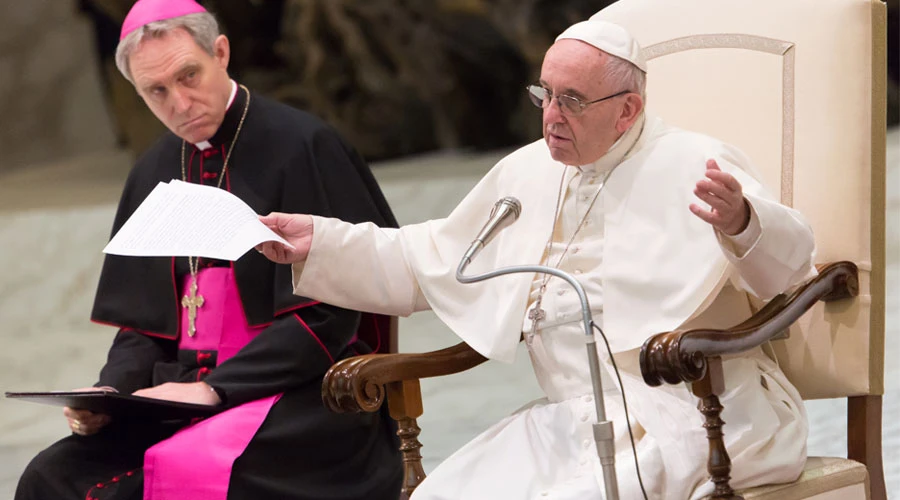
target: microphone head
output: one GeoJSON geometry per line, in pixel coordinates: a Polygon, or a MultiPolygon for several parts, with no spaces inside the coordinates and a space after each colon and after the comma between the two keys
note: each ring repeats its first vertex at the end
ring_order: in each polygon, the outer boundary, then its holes
{"type": "Polygon", "coordinates": [[[513,221],[517,220],[521,211],[521,203],[516,197],[508,196],[497,201],[494,206],[491,215],[492,218],[500,209],[510,211],[513,217],[513,221]]]}
{"type": "Polygon", "coordinates": [[[511,197],[504,197],[497,201],[492,208],[490,216],[485,225],[478,234],[463,257],[458,271],[458,275],[462,270],[487,243],[491,240],[496,233],[516,221],[521,211],[521,204],[518,199],[511,197]]]}

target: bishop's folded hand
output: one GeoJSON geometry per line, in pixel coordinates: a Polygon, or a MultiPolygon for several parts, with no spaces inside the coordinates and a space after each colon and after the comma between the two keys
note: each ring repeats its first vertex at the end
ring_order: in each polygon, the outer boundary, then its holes
{"type": "MultiPolygon", "coordinates": [[[[63,413],[67,420],[69,427],[73,433],[83,436],[89,436],[97,433],[110,422],[111,418],[109,415],[82,409],[75,409],[67,406],[63,408],[63,413]]],[[[99,389],[115,392],[115,389],[110,387],[88,387],[76,389],[72,392],[82,392],[95,391],[99,389]]]]}
{"type": "Polygon", "coordinates": [[[219,405],[221,401],[217,393],[207,383],[202,382],[184,383],[166,383],[149,388],[139,390],[134,392],[133,395],[143,397],[179,402],[208,405],[219,405]]]}
{"type": "Polygon", "coordinates": [[[305,261],[308,255],[312,240],[313,232],[313,220],[310,215],[302,214],[289,214],[274,212],[268,215],[260,217],[260,221],[296,248],[291,249],[278,242],[264,242],[255,248],[271,261],[282,264],[293,264],[305,261]]]}

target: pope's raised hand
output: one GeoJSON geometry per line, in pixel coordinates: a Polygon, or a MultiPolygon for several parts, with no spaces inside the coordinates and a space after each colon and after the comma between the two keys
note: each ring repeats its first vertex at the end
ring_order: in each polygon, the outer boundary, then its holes
{"type": "Polygon", "coordinates": [[[284,264],[291,264],[303,262],[307,258],[312,240],[313,232],[313,220],[311,216],[304,214],[289,214],[274,212],[268,215],[260,217],[260,221],[296,248],[292,249],[278,242],[265,242],[257,246],[257,250],[273,262],[284,264]]]}
{"type": "Polygon", "coordinates": [[[720,231],[731,236],[739,234],[746,228],[750,220],[750,208],[743,195],[741,183],[732,175],[721,170],[714,159],[709,159],[706,164],[706,177],[696,183],[694,194],[709,205],[710,209],[706,210],[698,204],[692,203],[689,208],[696,216],[712,225],[720,231]]]}

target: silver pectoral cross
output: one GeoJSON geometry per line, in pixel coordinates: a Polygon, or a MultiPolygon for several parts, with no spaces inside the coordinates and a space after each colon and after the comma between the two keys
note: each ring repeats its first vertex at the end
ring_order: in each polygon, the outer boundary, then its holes
{"type": "Polygon", "coordinates": [[[539,295],[533,308],[529,311],[527,316],[532,322],[532,327],[530,332],[527,336],[526,341],[530,345],[532,340],[537,333],[537,330],[540,322],[546,318],[546,312],[541,308],[542,296],[539,295]]]}
{"type": "Polygon", "coordinates": [[[197,309],[204,304],[204,297],[198,294],[198,287],[196,278],[194,278],[191,283],[189,295],[184,295],[181,302],[182,306],[188,309],[188,314],[189,324],[188,333],[189,337],[193,337],[196,333],[196,327],[197,309]]]}

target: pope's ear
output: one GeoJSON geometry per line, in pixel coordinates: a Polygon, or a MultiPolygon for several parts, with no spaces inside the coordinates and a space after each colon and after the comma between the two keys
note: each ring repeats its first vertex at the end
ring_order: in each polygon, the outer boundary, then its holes
{"type": "Polygon", "coordinates": [[[225,35],[219,35],[214,42],[213,49],[215,58],[219,66],[223,69],[227,69],[230,58],[230,43],[228,39],[225,35]]]}
{"type": "Polygon", "coordinates": [[[644,105],[643,100],[639,94],[635,93],[627,93],[625,97],[621,110],[620,118],[617,122],[616,126],[618,133],[623,133],[629,129],[635,122],[642,112],[644,105]]]}

